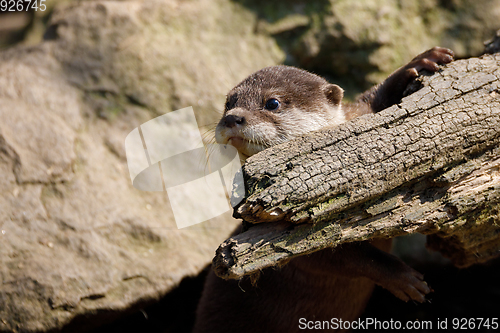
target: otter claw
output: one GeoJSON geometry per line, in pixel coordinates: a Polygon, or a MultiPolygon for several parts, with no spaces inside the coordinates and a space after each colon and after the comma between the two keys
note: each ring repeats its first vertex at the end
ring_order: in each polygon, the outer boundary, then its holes
{"type": "Polygon", "coordinates": [[[443,65],[451,62],[454,58],[454,54],[452,50],[445,48],[435,47],[419,55],[412,60],[405,68],[409,69],[413,68],[419,71],[423,69],[433,72],[435,72],[439,69],[438,65],[443,65]]]}

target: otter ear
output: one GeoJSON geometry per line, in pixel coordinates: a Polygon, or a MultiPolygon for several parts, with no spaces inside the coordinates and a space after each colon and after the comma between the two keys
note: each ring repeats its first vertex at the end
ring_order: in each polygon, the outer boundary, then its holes
{"type": "Polygon", "coordinates": [[[335,105],[339,105],[343,97],[343,94],[344,90],[340,87],[337,85],[333,84],[329,84],[325,87],[324,92],[327,98],[331,103],[335,105]]]}

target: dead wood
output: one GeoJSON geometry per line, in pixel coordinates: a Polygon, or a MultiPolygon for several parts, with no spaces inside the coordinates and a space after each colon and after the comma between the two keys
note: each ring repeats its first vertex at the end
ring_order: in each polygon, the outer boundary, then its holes
{"type": "Polygon", "coordinates": [[[333,129],[318,132],[266,150],[250,158],[244,166],[246,198],[235,211],[236,216],[253,223],[259,223],[243,233],[226,240],[219,248],[214,259],[214,269],[219,276],[226,278],[238,278],[297,256],[347,242],[367,240],[376,237],[393,237],[417,232],[429,235],[427,245],[449,257],[455,265],[461,267],[485,261],[500,253],[500,100],[500,53],[453,62],[432,76],[421,76],[413,86],[417,91],[404,98],[401,103],[374,115],[363,116],[333,129]]]}

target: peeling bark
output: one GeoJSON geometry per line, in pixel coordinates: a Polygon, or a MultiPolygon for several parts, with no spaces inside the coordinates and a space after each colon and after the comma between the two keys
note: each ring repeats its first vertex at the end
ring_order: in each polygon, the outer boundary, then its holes
{"type": "Polygon", "coordinates": [[[432,76],[421,76],[412,89],[417,91],[403,99],[401,103],[374,115],[366,115],[332,129],[315,133],[266,150],[248,159],[244,171],[247,193],[246,198],[235,211],[235,216],[252,223],[269,222],[252,226],[248,231],[227,240],[220,246],[214,259],[214,269],[219,276],[226,278],[238,278],[297,256],[347,242],[365,240],[376,237],[392,237],[418,232],[428,235],[428,245],[449,257],[456,266],[463,267],[488,260],[500,253],[500,113],[500,53],[453,62],[432,76]]]}

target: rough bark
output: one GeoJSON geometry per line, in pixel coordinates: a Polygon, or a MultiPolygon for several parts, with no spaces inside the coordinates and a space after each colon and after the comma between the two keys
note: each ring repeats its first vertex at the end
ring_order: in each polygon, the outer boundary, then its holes
{"type": "Polygon", "coordinates": [[[449,257],[456,266],[463,267],[488,260],[499,253],[500,249],[500,103],[500,53],[453,62],[432,76],[422,76],[412,88],[419,90],[403,99],[401,103],[374,115],[363,116],[336,128],[316,133],[267,150],[249,159],[244,167],[247,197],[235,211],[235,215],[249,222],[276,222],[258,224],[241,234],[226,240],[219,248],[214,259],[214,267],[218,275],[225,278],[237,278],[300,255],[347,242],[365,240],[376,237],[392,237],[418,232],[428,235],[428,245],[449,257]]]}

